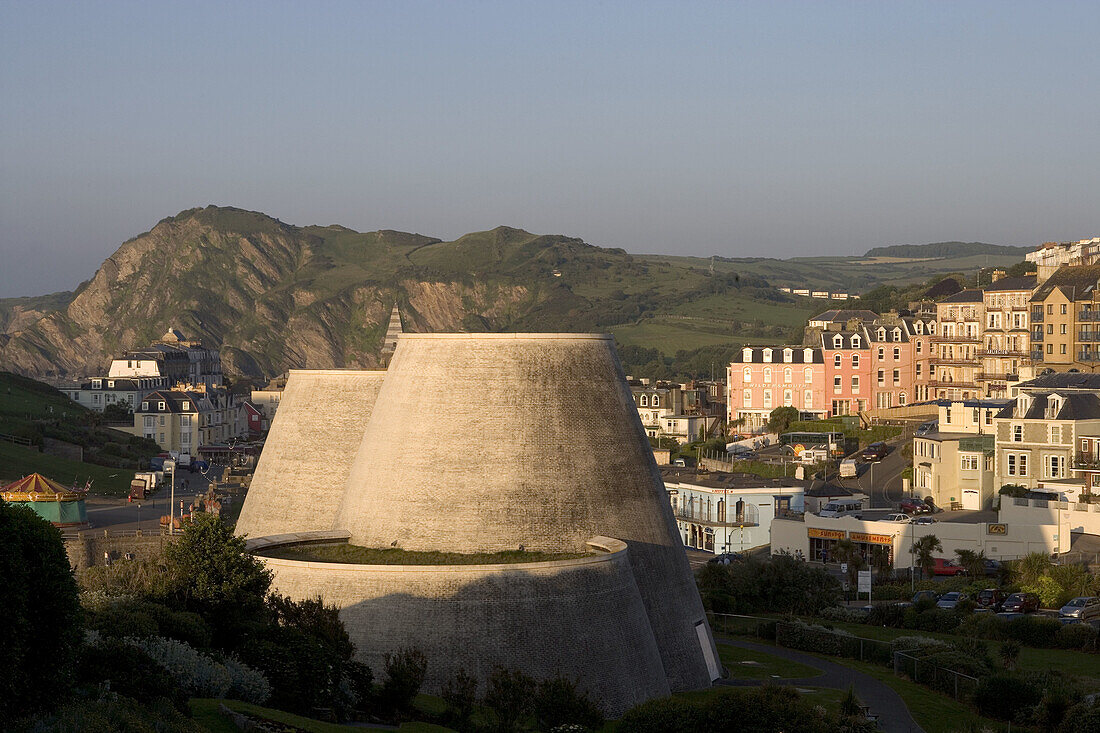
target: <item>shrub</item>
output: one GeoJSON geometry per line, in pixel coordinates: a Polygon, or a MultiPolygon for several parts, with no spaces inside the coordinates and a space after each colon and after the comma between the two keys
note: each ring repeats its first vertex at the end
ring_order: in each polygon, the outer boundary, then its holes
{"type": "Polygon", "coordinates": [[[891,641],[891,652],[903,651],[919,657],[946,650],[950,647],[948,643],[935,638],[922,636],[899,636],[891,641]]]}
{"type": "Polygon", "coordinates": [[[998,653],[1004,667],[1009,670],[1015,669],[1019,656],[1021,648],[1019,642],[1012,640],[1007,640],[1001,644],[998,653]]]}
{"type": "Polygon", "coordinates": [[[176,640],[159,637],[138,639],[130,639],[129,642],[142,649],[154,660],[166,669],[180,686],[184,688],[191,696],[217,698],[223,698],[231,687],[232,679],[226,666],[199,652],[186,643],[176,640]]]}
{"type": "Polygon", "coordinates": [[[1096,648],[1098,634],[1096,628],[1088,624],[1079,623],[1065,624],[1055,633],[1055,643],[1060,648],[1071,649],[1092,650],[1096,648]]]}
{"type": "Polygon", "coordinates": [[[257,670],[241,662],[235,656],[228,656],[223,663],[230,677],[229,697],[251,703],[261,705],[267,701],[271,694],[271,688],[265,676],[257,670]]]}
{"type": "Polygon", "coordinates": [[[1078,703],[1067,710],[1059,729],[1060,733],[1100,733],[1100,705],[1095,700],[1078,703]]]}
{"type": "Polygon", "coordinates": [[[498,667],[491,674],[487,682],[487,689],[482,703],[492,711],[495,723],[494,729],[503,733],[510,733],[518,728],[519,722],[528,716],[533,712],[534,695],[536,684],[534,680],[518,670],[498,667]]]}
{"type": "Polygon", "coordinates": [[[867,613],[859,609],[853,609],[840,606],[835,606],[823,609],[816,615],[820,618],[824,620],[842,623],[864,623],[868,617],[867,613]]]}
{"type": "Polygon", "coordinates": [[[541,727],[554,728],[570,724],[582,726],[586,729],[597,729],[603,726],[604,719],[600,710],[587,694],[577,689],[577,683],[560,675],[544,680],[539,683],[534,703],[534,710],[537,722],[541,727]]]}
{"type": "Polygon", "coordinates": [[[975,695],[975,703],[982,715],[1004,720],[1014,720],[1018,714],[1038,703],[1042,697],[1042,693],[1037,687],[1020,677],[1008,674],[995,674],[980,679],[975,695]]]}
{"type": "Polygon", "coordinates": [[[352,659],[344,664],[344,676],[350,687],[351,692],[355,699],[355,703],[361,709],[366,707],[373,698],[373,670],[366,664],[352,659]]]}
{"type": "Polygon", "coordinates": [[[176,705],[182,707],[185,702],[183,691],[166,669],[142,649],[128,642],[113,638],[93,639],[81,647],[77,667],[77,678],[82,684],[97,685],[107,684],[112,692],[143,701],[164,697],[174,701],[176,705]]]}
{"type": "Polygon", "coordinates": [[[972,614],[961,621],[955,632],[962,636],[998,641],[1004,638],[1005,620],[991,613],[982,613],[980,614],[972,614]]]}
{"type": "Polygon", "coordinates": [[[393,711],[404,711],[409,710],[424,681],[427,665],[427,658],[418,648],[409,647],[392,654],[387,652],[384,656],[384,665],[386,677],[379,692],[381,701],[386,708],[393,711]]]}
{"type": "Polygon", "coordinates": [[[905,607],[889,604],[881,604],[873,607],[864,622],[869,625],[881,626],[893,628],[899,628],[903,627],[905,619],[905,607]]]}
{"type": "Polygon", "coordinates": [[[469,722],[477,703],[478,680],[461,668],[444,683],[441,696],[447,705],[447,717],[450,725],[460,730],[464,730],[469,727],[469,722]]]}
{"type": "Polygon", "coordinates": [[[1056,635],[1062,625],[1056,620],[1052,619],[1024,616],[1009,620],[1005,625],[1004,634],[1005,638],[1013,639],[1026,646],[1049,648],[1056,646],[1056,635]]]}
{"type": "Polygon", "coordinates": [[[1060,608],[1068,599],[1066,590],[1053,578],[1049,575],[1040,576],[1032,583],[1026,583],[1022,585],[1023,591],[1038,594],[1041,606],[1047,608],[1060,608]]]}
{"type": "Polygon", "coordinates": [[[937,608],[930,608],[911,615],[906,613],[906,628],[912,628],[923,631],[943,633],[950,633],[959,625],[960,619],[955,613],[937,608]],[[913,626],[908,625],[912,619],[913,626]]]}

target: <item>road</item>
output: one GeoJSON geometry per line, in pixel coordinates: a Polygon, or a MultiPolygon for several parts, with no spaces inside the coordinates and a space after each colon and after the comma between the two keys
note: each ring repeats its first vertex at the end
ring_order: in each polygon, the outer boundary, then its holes
{"type": "Polygon", "coordinates": [[[846,689],[851,685],[860,701],[870,709],[871,715],[876,717],[879,727],[888,733],[924,733],[922,729],[913,718],[901,697],[891,687],[871,676],[840,664],[785,648],[732,639],[716,639],[717,643],[757,651],[794,661],[820,670],[823,675],[808,678],[753,680],[718,680],[717,684],[736,686],[754,686],[766,684],[777,684],[812,687],[825,687],[837,689],[846,689]]]}
{"type": "MultiPolygon", "coordinates": [[[[148,499],[131,502],[124,498],[90,497],[85,500],[90,529],[109,529],[117,531],[133,531],[139,529],[145,532],[159,532],[159,518],[169,513],[171,489],[166,485],[148,499]]],[[[219,466],[212,466],[206,477],[200,473],[181,470],[177,476],[175,496],[177,516],[179,512],[179,501],[184,500],[184,511],[197,495],[205,491],[210,479],[220,479],[224,469],[219,466]]]]}
{"type": "Polygon", "coordinates": [[[892,450],[884,459],[861,468],[861,473],[857,477],[844,479],[837,477],[834,481],[839,485],[866,494],[870,497],[869,509],[894,509],[896,505],[904,496],[902,485],[902,472],[911,463],[904,458],[902,447],[905,443],[891,444],[892,450]]]}

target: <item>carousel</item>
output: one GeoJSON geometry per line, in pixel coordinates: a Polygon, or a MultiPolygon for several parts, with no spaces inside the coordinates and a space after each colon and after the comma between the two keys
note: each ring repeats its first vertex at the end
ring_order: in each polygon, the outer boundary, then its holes
{"type": "Polygon", "coordinates": [[[66,487],[38,473],[34,473],[0,488],[0,497],[5,501],[30,508],[37,514],[58,527],[72,527],[88,524],[85,503],[86,491],[78,489],[66,487]]]}

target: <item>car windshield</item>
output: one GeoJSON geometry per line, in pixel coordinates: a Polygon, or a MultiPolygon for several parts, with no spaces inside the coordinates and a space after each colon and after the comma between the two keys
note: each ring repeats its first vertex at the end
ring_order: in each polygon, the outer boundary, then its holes
{"type": "Polygon", "coordinates": [[[1010,601],[1022,601],[1024,597],[1023,594],[1013,594],[1007,599],[1010,601]]]}
{"type": "Polygon", "coordinates": [[[1075,598],[1068,603],[1067,606],[1072,607],[1079,607],[1085,605],[1086,599],[1084,598],[1075,598]]]}
{"type": "Polygon", "coordinates": [[[960,594],[958,592],[949,592],[943,596],[943,600],[956,600],[960,594]]]}

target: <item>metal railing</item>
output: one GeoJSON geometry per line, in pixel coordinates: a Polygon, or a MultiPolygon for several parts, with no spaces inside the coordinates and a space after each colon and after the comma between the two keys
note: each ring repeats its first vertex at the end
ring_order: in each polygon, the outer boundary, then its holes
{"type": "Polygon", "coordinates": [[[1100,322],[1100,310],[1091,309],[1077,311],[1077,321],[1096,322],[1100,322]]]}
{"type": "Polygon", "coordinates": [[[978,349],[975,353],[979,356],[990,356],[1013,357],[1027,358],[1030,356],[1030,352],[1021,350],[999,349],[993,349],[978,349]]]}
{"type": "Polygon", "coordinates": [[[1077,336],[1077,341],[1100,342],[1100,330],[1079,330],[1077,336]]]}
{"type": "Polygon", "coordinates": [[[1083,362],[1095,362],[1100,361],[1100,350],[1096,351],[1082,351],[1077,353],[1077,360],[1083,362]]]}
{"type": "Polygon", "coordinates": [[[972,698],[978,684],[977,678],[936,664],[904,651],[894,651],[893,658],[895,675],[903,673],[910,677],[913,681],[952,696],[955,700],[972,698]]]}
{"type": "Polygon", "coordinates": [[[678,505],[674,511],[675,517],[683,520],[721,526],[739,527],[758,526],[758,514],[756,505],[745,502],[742,507],[742,511],[738,513],[733,504],[728,505],[721,513],[713,503],[708,507],[695,507],[678,505]]]}

